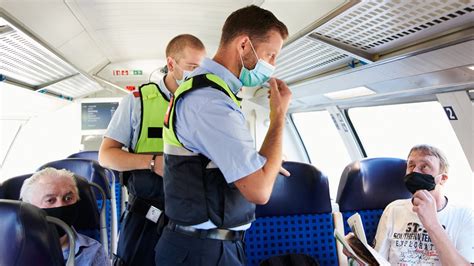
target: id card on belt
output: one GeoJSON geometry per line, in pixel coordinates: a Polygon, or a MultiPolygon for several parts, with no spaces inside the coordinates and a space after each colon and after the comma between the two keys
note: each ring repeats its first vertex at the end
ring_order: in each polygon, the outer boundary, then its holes
{"type": "Polygon", "coordinates": [[[151,221],[155,223],[157,223],[158,220],[162,212],[161,210],[151,205],[146,215],[146,218],[151,221]]]}

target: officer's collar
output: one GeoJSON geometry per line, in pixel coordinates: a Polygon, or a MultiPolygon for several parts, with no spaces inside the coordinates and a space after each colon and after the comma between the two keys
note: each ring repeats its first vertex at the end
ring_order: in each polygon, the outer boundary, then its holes
{"type": "Polygon", "coordinates": [[[202,72],[212,73],[218,76],[222,79],[224,80],[224,81],[234,93],[235,95],[239,92],[243,85],[241,81],[231,72],[225,67],[224,66],[209,58],[205,58],[201,64],[200,68],[206,70],[202,72]]]}
{"type": "Polygon", "coordinates": [[[161,79],[159,80],[158,85],[159,88],[162,93],[168,97],[167,100],[170,100],[172,95],[172,94],[168,88],[166,86],[165,82],[164,82],[167,75],[166,75],[161,79]]]}

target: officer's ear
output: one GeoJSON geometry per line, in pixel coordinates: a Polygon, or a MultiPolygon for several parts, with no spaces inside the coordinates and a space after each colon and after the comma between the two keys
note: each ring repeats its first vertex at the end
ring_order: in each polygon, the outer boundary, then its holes
{"type": "Polygon", "coordinates": [[[240,54],[244,54],[248,51],[247,50],[251,49],[250,44],[250,40],[248,35],[240,35],[235,38],[235,43],[237,44],[237,48],[240,54]]]}
{"type": "Polygon", "coordinates": [[[174,70],[174,62],[173,57],[172,59],[169,55],[167,58],[167,64],[168,72],[171,72],[169,71],[173,72],[174,70]]]}

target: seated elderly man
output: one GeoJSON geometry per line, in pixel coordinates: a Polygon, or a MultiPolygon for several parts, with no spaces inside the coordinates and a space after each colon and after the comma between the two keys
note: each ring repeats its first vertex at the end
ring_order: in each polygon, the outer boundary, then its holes
{"type": "Polygon", "coordinates": [[[440,150],[434,147],[426,145],[418,145],[411,149],[408,156],[406,174],[404,181],[409,191],[413,193],[413,199],[396,200],[387,206],[380,220],[375,240],[375,249],[393,265],[468,265],[474,262],[474,215],[472,209],[457,206],[450,202],[442,191],[448,180],[448,163],[446,158],[440,150]]]}
{"type": "MultiPolygon", "coordinates": [[[[24,181],[20,194],[20,199],[25,202],[29,203],[43,209],[49,215],[60,219],[71,226],[79,215],[77,206],[79,199],[79,193],[73,173],[64,169],[60,170],[52,168],[45,168],[24,181]]],[[[78,233],[73,229],[76,241],[75,251],[74,249],[76,265],[82,266],[97,265],[97,266],[110,265],[110,262],[102,245],[95,240],[84,235],[78,233]]],[[[63,255],[66,261],[69,253],[69,242],[68,237],[62,229],[58,228],[63,255]]]]}

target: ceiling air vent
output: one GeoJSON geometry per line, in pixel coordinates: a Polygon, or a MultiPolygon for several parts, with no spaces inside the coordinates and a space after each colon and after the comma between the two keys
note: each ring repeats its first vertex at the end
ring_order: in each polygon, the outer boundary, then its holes
{"type": "MultiPolygon", "coordinates": [[[[31,41],[24,37],[15,30],[11,28],[11,30],[0,35],[0,71],[5,75],[16,80],[26,83],[33,86],[38,86],[42,84],[62,78],[77,73],[74,69],[50,52],[35,45],[31,41]]],[[[4,28],[10,27],[5,25],[4,28]]]]}
{"type": "Polygon", "coordinates": [[[277,61],[277,68],[275,72],[275,76],[289,83],[293,81],[302,79],[309,76],[318,73],[318,71],[325,70],[338,65],[349,63],[352,59],[348,55],[343,53],[339,50],[322,42],[316,41],[307,36],[304,37],[286,46],[283,50],[277,61]]]}
{"type": "Polygon", "coordinates": [[[82,72],[62,58],[41,41],[32,35],[25,29],[13,20],[6,20],[7,14],[0,11],[0,74],[6,78],[6,80],[43,93],[49,93],[70,100],[88,95],[98,91],[103,88],[85,73],[82,72]]]}
{"type": "Polygon", "coordinates": [[[390,53],[395,48],[399,49],[456,30],[465,28],[473,25],[474,21],[472,1],[466,0],[424,1],[390,0],[366,0],[355,4],[346,5],[335,11],[329,19],[320,21],[314,29],[284,47],[277,61],[275,76],[290,84],[344,67],[355,67],[357,62],[370,64],[376,61],[377,55],[390,53]]]}
{"type": "Polygon", "coordinates": [[[74,98],[72,99],[84,97],[96,92],[102,89],[97,83],[92,81],[86,77],[81,74],[77,74],[77,75],[45,87],[40,90],[40,92],[53,92],[53,94],[60,96],[64,98],[74,98]]]}
{"type": "Polygon", "coordinates": [[[337,17],[317,28],[313,33],[373,54],[380,53],[392,48],[416,41],[429,36],[432,36],[463,25],[468,25],[474,21],[472,14],[474,6],[470,0],[422,1],[409,1],[403,0],[393,1],[386,1],[378,0],[376,1],[363,1],[342,13],[337,17]]]}

